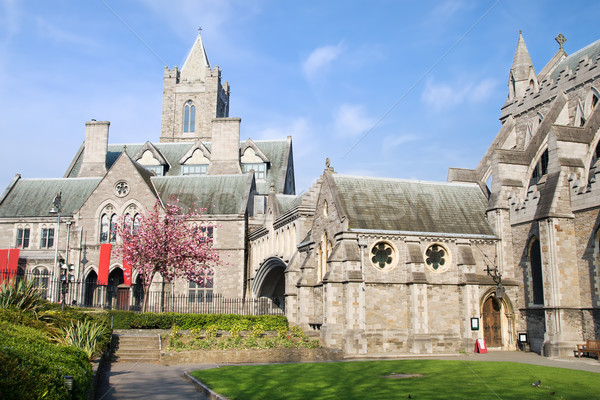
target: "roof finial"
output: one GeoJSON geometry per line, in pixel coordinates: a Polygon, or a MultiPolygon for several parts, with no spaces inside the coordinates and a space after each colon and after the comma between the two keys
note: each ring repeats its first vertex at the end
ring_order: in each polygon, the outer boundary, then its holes
{"type": "Polygon", "coordinates": [[[200,34],[202,30],[202,28],[200,25],[198,28],[198,33],[200,34]]]}
{"type": "Polygon", "coordinates": [[[559,33],[559,34],[555,39],[559,45],[561,50],[562,49],[564,44],[567,40],[562,33],[559,33]]]}

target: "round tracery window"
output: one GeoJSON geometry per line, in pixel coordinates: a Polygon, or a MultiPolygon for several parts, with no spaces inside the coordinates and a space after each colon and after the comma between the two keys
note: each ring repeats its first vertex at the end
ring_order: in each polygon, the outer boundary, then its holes
{"type": "Polygon", "coordinates": [[[372,247],[371,252],[371,262],[377,267],[382,269],[388,267],[392,266],[394,262],[394,258],[395,254],[393,247],[389,243],[383,242],[378,242],[372,247]]]}
{"type": "Polygon", "coordinates": [[[118,197],[122,197],[126,196],[129,192],[129,186],[127,182],[123,181],[120,181],[115,184],[115,190],[116,194],[118,197]]]}
{"type": "Polygon", "coordinates": [[[445,270],[448,266],[450,262],[450,255],[447,249],[443,246],[439,244],[431,244],[427,249],[425,253],[425,261],[428,266],[435,271],[440,271],[445,270]]]}

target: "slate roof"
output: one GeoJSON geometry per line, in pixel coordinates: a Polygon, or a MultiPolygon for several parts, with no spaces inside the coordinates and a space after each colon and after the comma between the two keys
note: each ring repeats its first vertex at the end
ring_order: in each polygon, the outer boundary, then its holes
{"type": "Polygon", "coordinates": [[[579,62],[587,57],[590,59],[591,63],[595,63],[600,55],[600,40],[599,40],[591,44],[568,56],[560,62],[553,71],[549,77],[556,82],[557,79],[562,72],[567,68],[572,71],[576,71],[579,67],[579,62]]]}
{"type": "Polygon", "coordinates": [[[184,206],[191,207],[206,208],[205,214],[209,215],[222,214],[243,214],[248,197],[249,187],[249,174],[240,175],[211,175],[168,177],[152,177],[151,180],[163,202],[169,202],[172,196],[177,197],[184,206]]]}
{"type": "Polygon", "coordinates": [[[302,199],[302,195],[290,195],[276,194],[276,200],[277,200],[280,213],[283,214],[288,211],[301,204],[302,199]]]}
{"type": "Polygon", "coordinates": [[[100,182],[102,178],[64,178],[50,179],[46,178],[44,179],[19,179],[11,189],[0,204],[0,217],[47,217],[52,215],[48,212],[52,207],[53,200],[59,191],[61,192],[62,206],[61,215],[71,215],[80,209],[83,204],[100,182]]]}
{"type": "Polygon", "coordinates": [[[486,218],[487,201],[480,188],[475,184],[442,183],[339,175],[333,173],[332,178],[338,193],[344,211],[349,220],[349,228],[382,231],[394,231],[487,236],[496,237],[486,218]]]}
{"type": "MultiPolygon", "coordinates": [[[[263,152],[270,162],[270,167],[268,171],[266,180],[257,180],[256,184],[257,192],[261,194],[268,194],[270,189],[270,185],[274,183],[276,192],[282,192],[285,181],[285,169],[287,166],[287,159],[289,148],[287,140],[270,140],[266,141],[254,141],[258,148],[263,152]]],[[[152,143],[155,147],[163,156],[168,162],[170,167],[165,176],[170,177],[181,176],[181,167],[179,163],[181,159],[194,144],[194,142],[180,142],[176,143],[152,143]]],[[[109,169],[117,159],[125,147],[128,155],[132,158],[143,147],[145,143],[136,143],[132,144],[109,144],[107,153],[106,164],[106,168],[109,169]]],[[[77,155],[72,168],[66,175],[70,178],[77,177],[79,173],[83,156],[83,152],[77,155]]],[[[212,144],[209,142],[204,142],[204,145],[211,151],[212,144]]],[[[246,142],[240,142],[240,148],[241,146],[246,142]]]]}

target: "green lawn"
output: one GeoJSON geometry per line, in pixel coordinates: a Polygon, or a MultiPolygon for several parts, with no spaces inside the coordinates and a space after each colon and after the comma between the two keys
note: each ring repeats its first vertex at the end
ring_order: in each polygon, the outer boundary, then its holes
{"type": "Polygon", "coordinates": [[[219,393],[235,400],[260,399],[312,400],[326,399],[407,399],[410,393],[412,399],[583,399],[600,399],[600,374],[588,372],[507,362],[489,362],[437,360],[396,360],[390,361],[339,362],[325,363],[278,364],[252,366],[231,366],[214,369],[195,371],[191,374],[219,393]],[[403,379],[385,378],[392,374],[420,374],[424,376],[403,379]],[[541,387],[531,386],[541,378],[541,387]]]}

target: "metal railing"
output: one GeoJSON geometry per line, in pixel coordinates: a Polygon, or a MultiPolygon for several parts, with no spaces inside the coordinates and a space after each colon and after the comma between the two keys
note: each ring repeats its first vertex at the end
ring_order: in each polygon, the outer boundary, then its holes
{"type": "MultiPolygon", "coordinates": [[[[152,290],[147,292],[148,299],[146,312],[166,312],[216,314],[267,315],[285,315],[284,306],[285,302],[283,298],[261,298],[257,299],[229,298],[212,292],[212,289],[201,292],[196,291],[184,294],[180,293],[171,294],[171,285],[165,285],[165,291],[152,290]]],[[[141,285],[124,286],[109,281],[109,285],[97,285],[95,281],[75,281],[70,283],[64,300],[67,305],[92,308],[128,310],[138,312],[142,311],[144,299],[144,293],[141,285]]],[[[43,288],[43,297],[52,302],[63,302],[61,291],[62,283],[59,279],[55,279],[52,273],[45,274],[23,273],[10,274],[6,271],[0,271],[0,282],[17,282],[24,279],[33,280],[38,288],[43,288]]]]}

